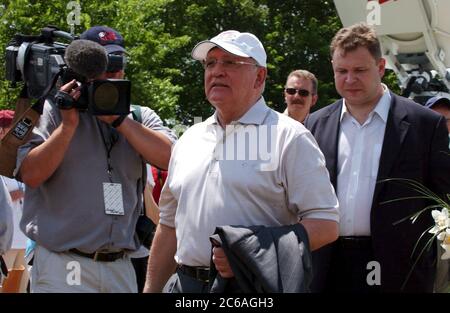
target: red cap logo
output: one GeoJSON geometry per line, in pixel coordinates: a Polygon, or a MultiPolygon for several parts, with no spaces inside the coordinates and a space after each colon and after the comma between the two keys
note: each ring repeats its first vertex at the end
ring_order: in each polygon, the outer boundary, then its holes
{"type": "Polygon", "coordinates": [[[117,40],[117,37],[115,33],[113,32],[100,32],[99,35],[100,40],[103,42],[109,41],[113,41],[117,40]]]}

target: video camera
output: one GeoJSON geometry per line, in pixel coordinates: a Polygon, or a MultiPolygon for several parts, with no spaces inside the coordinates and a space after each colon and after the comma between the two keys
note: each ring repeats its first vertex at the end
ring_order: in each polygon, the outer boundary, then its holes
{"type": "MultiPolygon", "coordinates": [[[[55,27],[49,26],[44,28],[40,36],[33,36],[17,34],[6,49],[6,79],[11,82],[13,87],[19,82],[25,82],[28,97],[36,99],[43,99],[48,96],[56,93],[56,83],[59,77],[63,84],[75,79],[81,83],[81,96],[73,106],[80,110],[86,110],[94,115],[122,115],[130,113],[130,99],[131,83],[127,80],[118,79],[98,80],[88,81],[86,77],[81,76],[68,66],[64,58],[65,52],[69,44],[54,41],[55,38],[62,38],[71,42],[79,39],[55,27]]],[[[125,61],[124,57],[116,55],[108,55],[108,67],[106,71],[112,72],[122,69],[125,61]]]]}

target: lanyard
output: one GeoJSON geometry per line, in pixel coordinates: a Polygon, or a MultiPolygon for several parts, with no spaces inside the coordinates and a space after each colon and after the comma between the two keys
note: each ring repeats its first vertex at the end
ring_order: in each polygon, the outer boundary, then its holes
{"type": "Polygon", "coordinates": [[[113,168],[111,164],[111,153],[112,149],[117,142],[119,138],[118,134],[116,130],[109,126],[108,127],[109,140],[107,142],[103,132],[102,127],[99,121],[99,120],[96,119],[97,124],[100,132],[105,149],[106,153],[107,161],[107,168],[106,168],[110,182],[112,183],[112,174],[113,168]]]}

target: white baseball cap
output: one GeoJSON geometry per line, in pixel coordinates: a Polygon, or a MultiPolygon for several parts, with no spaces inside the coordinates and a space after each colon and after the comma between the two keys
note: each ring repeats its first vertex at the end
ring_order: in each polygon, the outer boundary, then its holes
{"type": "Polygon", "coordinates": [[[193,49],[191,54],[193,59],[203,61],[206,57],[208,52],[214,47],[218,47],[232,54],[243,57],[250,57],[257,61],[259,66],[266,67],[266,60],[267,58],[266,53],[262,44],[256,36],[248,32],[243,33],[233,30],[229,30],[223,32],[209,40],[199,42],[193,49]]]}

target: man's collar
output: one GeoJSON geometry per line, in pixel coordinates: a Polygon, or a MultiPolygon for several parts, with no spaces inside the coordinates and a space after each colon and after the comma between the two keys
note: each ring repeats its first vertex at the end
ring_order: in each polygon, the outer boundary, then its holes
{"type": "MultiPolygon", "coordinates": [[[[260,125],[263,123],[269,109],[265,102],[264,98],[261,96],[257,102],[253,105],[250,108],[239,120],[231,122],[233,124],[249,124],[260,125]]],[[[218,114],[216,109],[214,114],[205,121],[206,124],[218,124],[218,114]]]]}
{"type": "Polygon", "coordinates": [[[375,113],[377,113],[384,123],[387,123],[388,116],[390,108],[390,106],[392,98],[389,90],[385,84],[381,84],[383,85],[384,93],[374,110],[375,113]]]}

